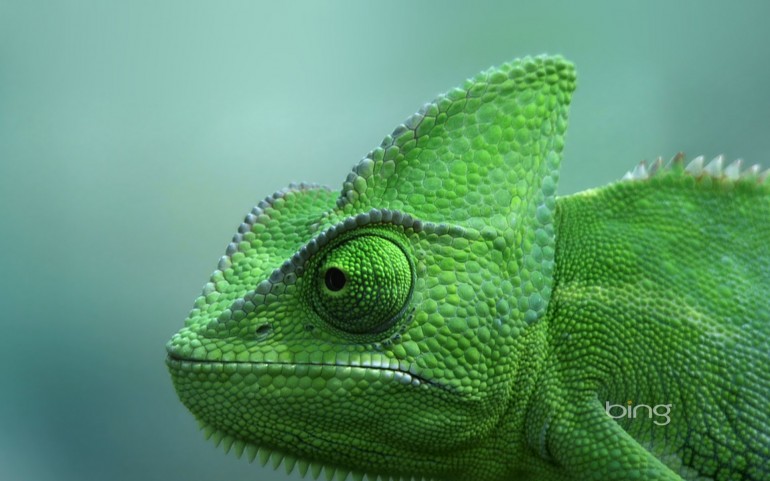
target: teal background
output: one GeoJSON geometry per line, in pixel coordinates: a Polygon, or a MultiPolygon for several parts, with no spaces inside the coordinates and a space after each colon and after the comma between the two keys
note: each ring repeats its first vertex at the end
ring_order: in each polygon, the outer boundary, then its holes
{"type": "Polygon", "coordinates": [[[284,475],[223,454],[204,439],[192,418],[177,400],[164,365],[164,342],[177,330],[245,212],[260,199],[296,179],[340,186],[351,166],[421,104],[485,68],[525,54],[562,53],[578,65],[579,83],[571,113],[560,191],[565,194],[613,181],[640,160],[683,151],[711,156],[721,153],[770,166],[770,3],[689,1],[601,2],[282,2],[94,1],[0,1],[0,323],[0,480],[136,480],[287,479],[284,475]]]}

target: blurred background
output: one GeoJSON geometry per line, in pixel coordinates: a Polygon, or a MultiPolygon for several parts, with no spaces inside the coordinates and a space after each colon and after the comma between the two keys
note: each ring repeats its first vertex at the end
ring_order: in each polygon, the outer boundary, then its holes
{"type": "Polygon", "coordinates": [[[243,216],[257,201],[292,181],[307,180],[339,187],[351,166],[420,105],[485,68],[526,54],[561,53],[576,63],[580,79],[572,110],[559,192],[567,194],[616,180],[640,160],[683,152],[713,156],[721,153],[770,166],[770,3],[686,1],[504,2],[399,1],[367,2],[40,1],[0,1],[0,383],[0,480],[242,480],[290,478],[224,454],[204,439],[192,417],[177,400],[163,361],[165,341],[178,329],[243,216]]]}

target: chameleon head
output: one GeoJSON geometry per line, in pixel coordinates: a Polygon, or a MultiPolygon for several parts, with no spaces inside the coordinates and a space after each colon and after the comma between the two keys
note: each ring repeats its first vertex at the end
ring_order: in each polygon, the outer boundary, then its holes
{"type": "Polygon", "coordinates": [[[390,474],[436,472],[436,466],[452,467],[462,457],[453,455],[485,437],[497,426],[516,390],[516,374],[526,348],[527,329],[544,314],[550,290],[553,249],[552,210],[567,107],[575,79],[571,66],[559,58],[541,57],[517,61],[483,73],[425,107],[384,140],[349,175],[340,194],[313,185],[295,185],[262,201],[246,218],[190,314],[185,325],[167,344],[168,364],[179,397],[205,427],[243,451],[245,445],[282,455],[293,465],[295,458],[356,471],[390,474]]]}

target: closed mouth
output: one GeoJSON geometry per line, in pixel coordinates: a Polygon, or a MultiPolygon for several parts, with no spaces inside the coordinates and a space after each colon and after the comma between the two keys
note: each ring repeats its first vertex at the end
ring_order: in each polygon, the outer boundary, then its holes
{"type": "Polygon", "coordinates": [[[169,350],[165,363],[171,368],[189,371],[193,371],[205,369],[233,369],[233,373],[240,369],[251,372],[255,369],[263,369],[271,367],[328,367],[341,369],[355,369],[381,371],[384,376],[389,377],[393,380],[405,385],[418,386],[429,386],[448,391],[454,391],[451,387],[425,378],[410,372],[384,365],[342,364],[299,362],[276,362],[266,361],[262,362],[240,361],[214,361],[185,358],[169,350]]]}

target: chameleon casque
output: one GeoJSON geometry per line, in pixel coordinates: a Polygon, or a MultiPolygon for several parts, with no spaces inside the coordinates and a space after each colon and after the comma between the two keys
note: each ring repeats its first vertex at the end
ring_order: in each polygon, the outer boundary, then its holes
{"type": "Polygon", "coordinates": [[[555,196],[569,104],[575,85],[574,68],[562,58],[542,56],[517,60],[482,73],[426,105],[358,163],[339,191],[308,184],[293,185],[261,201],[246,217],[180,331],[167,343],[167,363],[178,397],[200,422],[207,436],[240,455],[326,479],[555,480],[770,480],[770,182],[760,168],[677,156],[668,164],[640,164],[620,182],[568,196],[555,196]]]}

